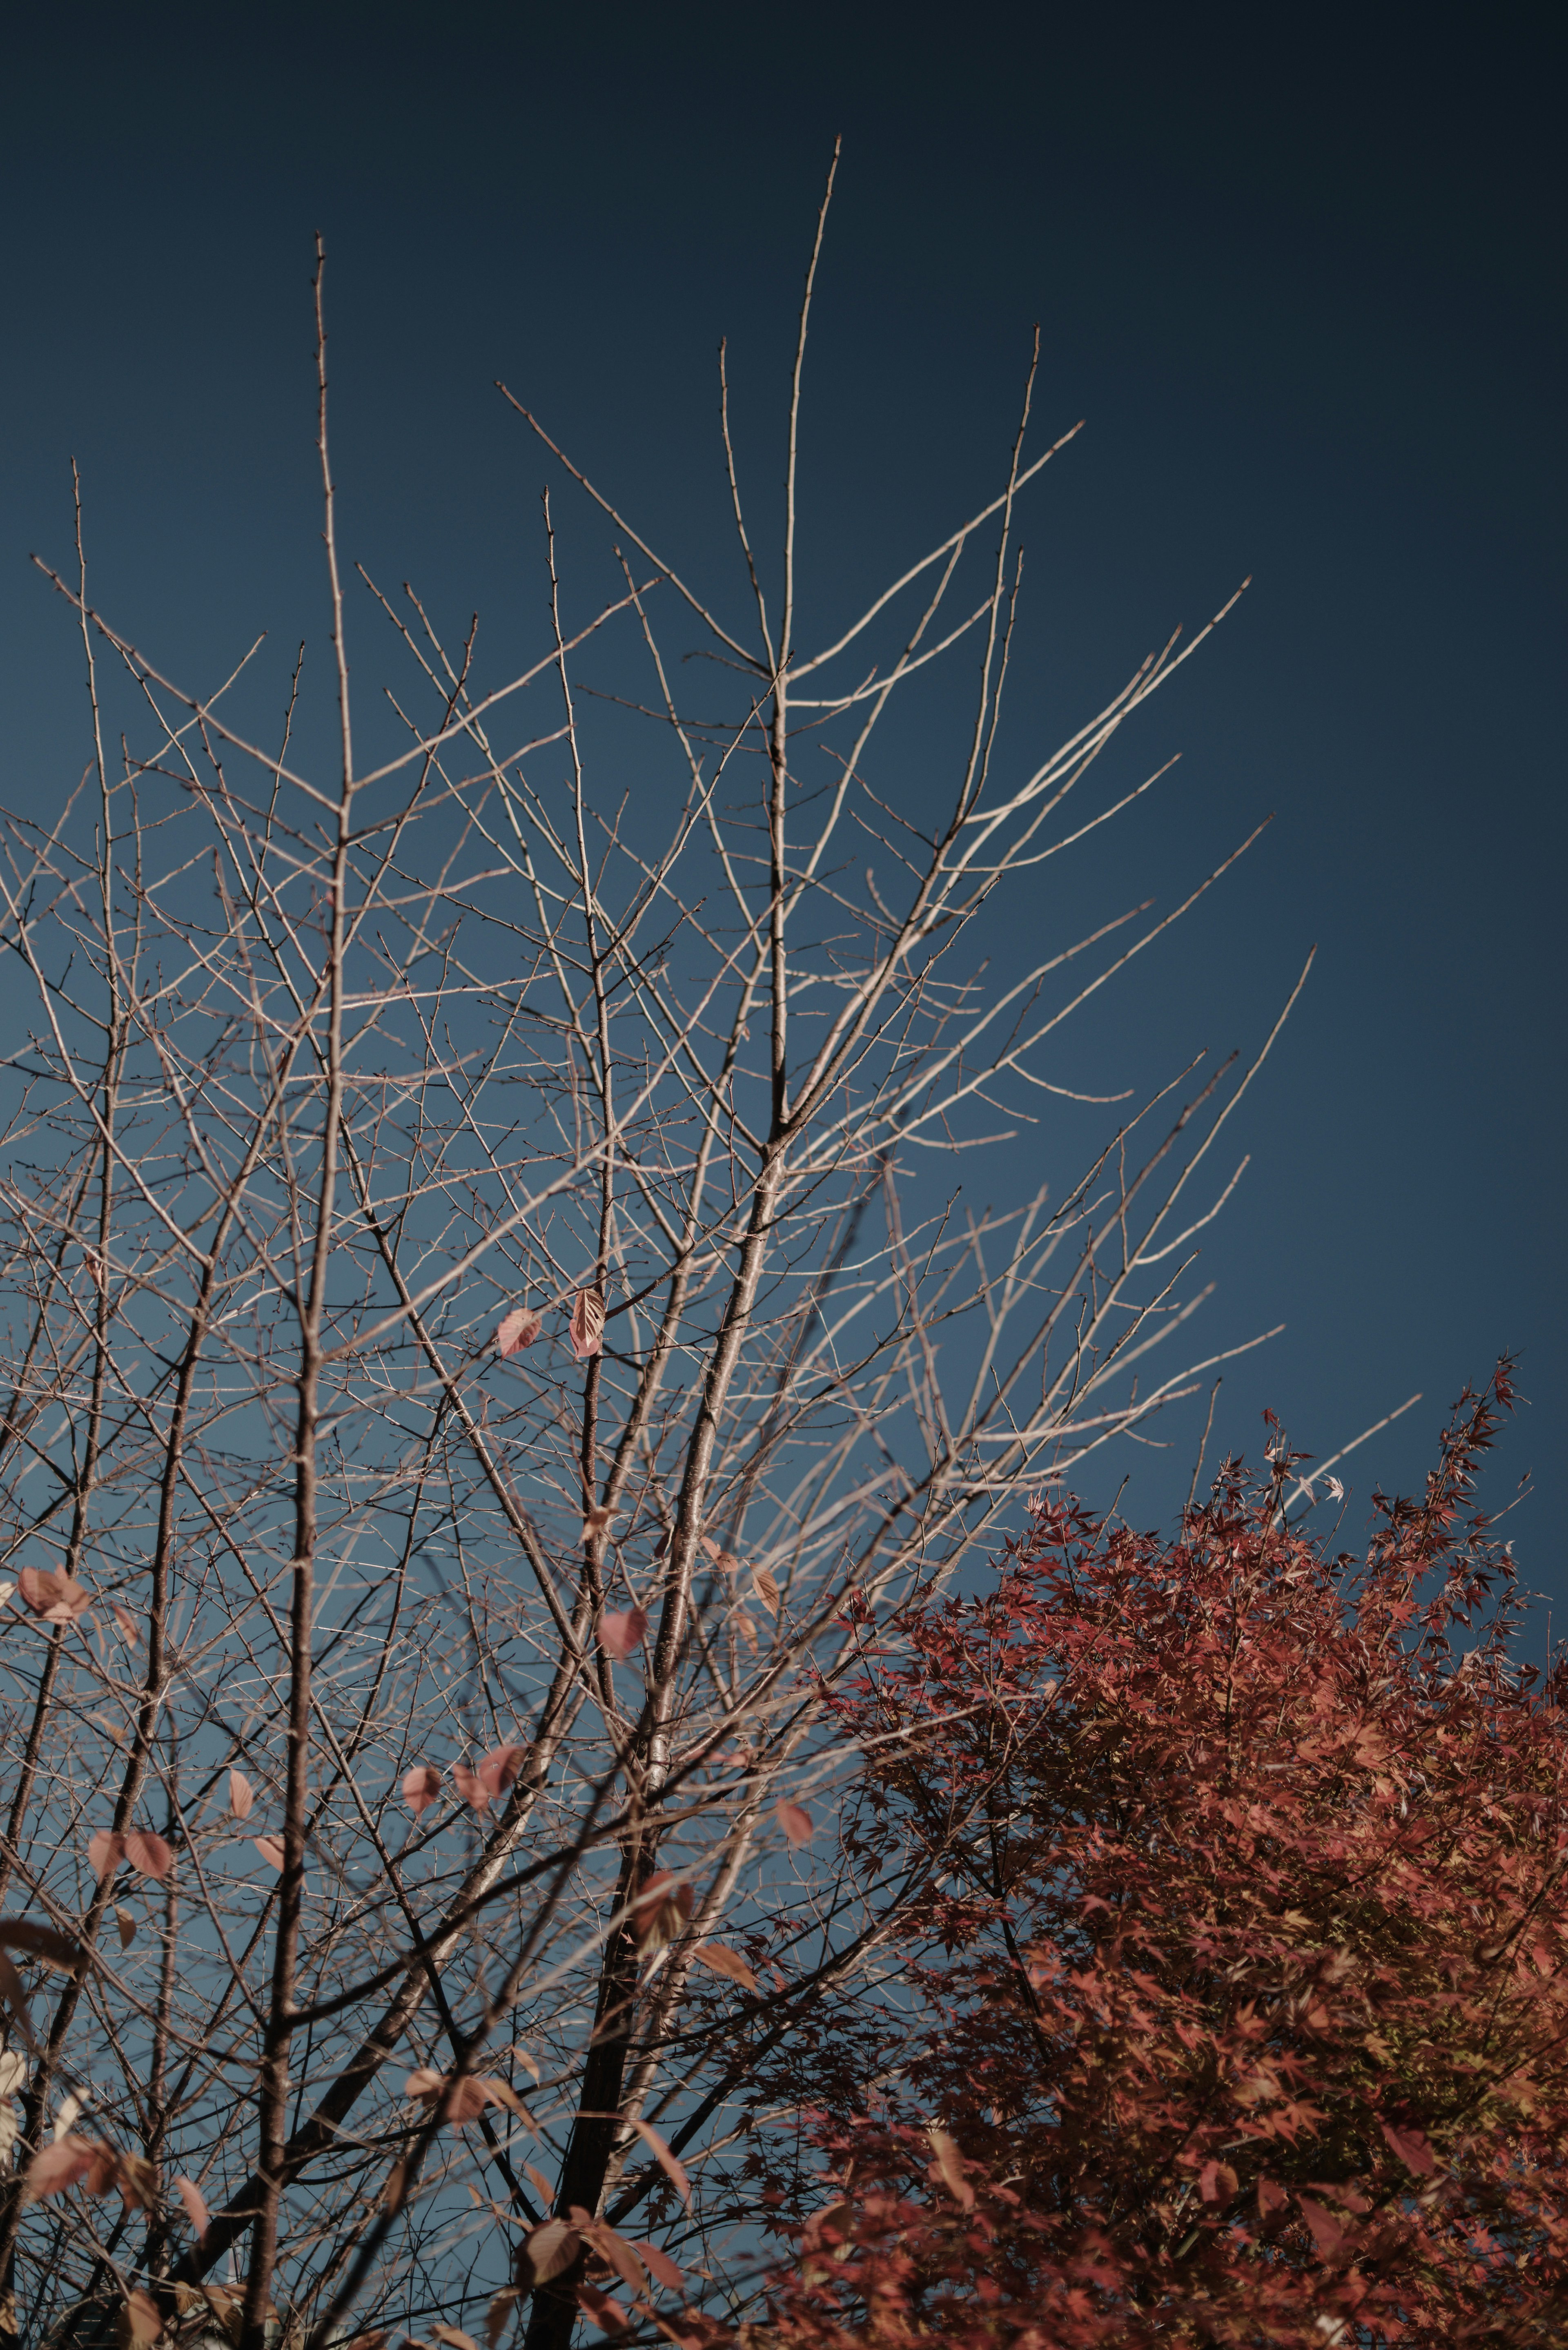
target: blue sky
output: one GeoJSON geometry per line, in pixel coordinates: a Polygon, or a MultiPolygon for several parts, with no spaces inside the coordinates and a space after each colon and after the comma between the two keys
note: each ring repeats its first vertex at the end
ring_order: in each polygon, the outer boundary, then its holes
{"type": "MultiPolygon", "coordinates": [[[[73,637],[26,556],[67,553],[69,457],[83,466],[97,601],[170,672],[210,681],[264,626],[289,643],[325,629],[315,493],[307,283],[314,231],[329,243],[336,459],[349,554],[502,636],[533,611],[539,454],[492,387],[504,377],[683,567],[740,594],[715,461],[713,347],[730,336],[741,446],[762,504],[777,477],[784,369],[812,217],[834,134],[846,144],[808,378],[804,525],[828,609],[950,527],[1004,454],[1033,324],[1041,323],[1043,423],[1088,427],[1045,478],[1026,525],[1030,633],[1016,700],[1023,736],[1086,714],[1177,622],[1199,623],[1250,573],[1249,596],[1140,727],[1139,754],[1183,754],[1177,778],[1083,875],[1086,897],[1171,900],[1271,810],[1276,820],[1233,881],[1078,1034],[1069,1082],[1142,1083],[1187,1046],[1254,1045],[1316,941],[1314,977],[1241,1121],[1250,1174],[1206,1249],[1216,1347],[1282,1320],[1286,1333],[1226,1378],[1214,1440],[1259,1451],[1265,1403],[1320,1456],[1419,1388],[1427,1400],[1355,1457],[1356,1495],[1418,1479],[1444,1404],[1510,1347],[1530,1402],[1499,1456],[1497,1500],[1529,1466],[1543,1490],[1513,1521],[1527,1582],[1565,1587],[1554,1526],[1568,1392],[1563,1324],[1562,189],[1552,167],[1562,47],[1544,11],[1054,11],[400,8],[79,10],[8,22],[3,150],[7,342],[0,556],[4,799],[36,804],[74,782],[84,751],[73,637]]],[[[1130,1510],[1151,1522],[1186,1484],[1196,1427],[1140,1465],[1130,1510]]]]}

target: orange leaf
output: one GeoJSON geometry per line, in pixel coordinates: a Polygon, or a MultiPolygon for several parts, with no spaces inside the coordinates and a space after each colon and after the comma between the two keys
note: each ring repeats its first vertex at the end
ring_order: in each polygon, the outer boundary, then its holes
{"type": "Polygon", "coordinates": [[[737,1952],[722,1944],[706,1941],[694,1946],[693,1956],[702,1964],[715,1972],[740,1984],[748,1991],[757,1991],[757,1980],[752,1969],[737,1952]]]}
{"type": "Polygon", "coordinates": [[[606,1315],[604,1300],[597,1290],[583,1290],[576,1295],[570,1320],[569,1334],[575,1356],[580,1360],[597,1355],[600,1351],[606,1315]]]}
{"type": "Polygon", "coordinates": [[[974,2192],[964,2173],[963,2162],[957,2145],[948,2133],[936,2125],[929,2124],[928,2131],[936,2158],[936,2165],[948,2189],[965,2210],[972,2210],[975,2200],[974,2192]]]}
{"type": "Polygon", "coordinates": [[[266,1835],[253,1839],[254,1846],[265,1863],[280,1874],[286,1864],[286,1847],[282,1838],[275,1835],[266,1835]]]}
{"type": "Polygon", "coordinates": [[[540,1315],[524,1308],[517,1308],[508,1313],[503,1319],[496,1331],[494,1344],[499,1354],[504,1358],[531,1345],[539,1336],[543,1326],[540,1315]]]}
{"type": "Polygon", "coordinates": [[[639,1607],[635,1607],[624,1612],[607,1611],[601,1615],[598,1629],[599,1642],[611,1657],[626,1659],[645,1638],[649,1625],[648,1613],[639,1607]]]}
{"type": "Polygon", "coordinates": [[[809,1842],[815,1835],[815,1824],[810,1814],[804,1807],[781,1798],[775,1804],[775,1814],[790,1844],[794,1847],[809,1842]]]}
{"type": "Polygon", "coordinates": [[[130,1831],[124,1837],[125,1858],[140,1873],[161,1880],[167,1877],[172,1866],[174,1853],[162,1837],[151,1832],[130,1831]]]}
{"type": "Polygon", "coordinates": [[[516,1743],[501,1746],[483,1756],[478,1766],[477,1776],[481,1784],[492,1797],[499,1797],[510,1789],[530,1751],[526,1744],[516,1743]]]}
{"type": "Polygon", "coordinates": [[[440,1771],[428,1764],[421,1764],[410,1770],[402,1780],[400,1792],[405,1802],[417,1819],[428,1806],[438,1799],[442,1783],[440,1771]]]}
{"type": "Polygon", "coordinates": [[[29,1607],[46,1622],[66,1626],[76,1621],[91,1602],[87,1588],[68,1574],[24,1567],[17,1577],[20,1593],[29,1607]]]}
{"type": "Polygon", "coordinates": [[[204,2241],[209,2220],[209,2210],[204,2198],[193,2182],[181,2176],[173,2183],[199,2243],[204,2241]]]}
{"type": "Polygon", "coordinates": [[[229,1794],[231,1812],[235,1818],[242,1820],[248,1818],[254,1806],[254,1791],[246,1776],[239,1769],[231,1768],[229,1774],[229,1794]]]}

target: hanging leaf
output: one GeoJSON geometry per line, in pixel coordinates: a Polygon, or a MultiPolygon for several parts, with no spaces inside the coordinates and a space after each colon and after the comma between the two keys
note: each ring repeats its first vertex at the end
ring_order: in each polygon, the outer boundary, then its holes
{"type": "Polygon", "coordinates": [[[500,1746],[484,1755],[478,1765],[477,1775],[480,1783],[491,1797],[500,1797],[510,1790],[531,1750],[527,1744],[513,1743],[500,1746]]]}
{"type": "Polygon", "coordinates": [[[736,1982],[748,1991],[758,1991],[757,1980],[752,1969],[736,1951],[720,1943],[705,1941],[695,1945],[693,1955],[701,1964],[716,1973],[736,1982]]]}
{"type": "Polygon", "coordinates": [[[1288,2196],[1282,2188],[1265,2176],[1260,2176],[1257,2184],[1257,2199],[1260,2215],[1265,2220],[1275,2212],[1285,2209],[1288,2202],[1288,2196]]]}
{"type": "Polygon", "coordinates": [[[419,2067],[407,2077],[404,2094],[409,2100],[431,2106],[441,2101],[441,2119],[460,2126],[475,2120],[490,2103],[500,2104],[526,2120],[526,2111],[508,2084],[483,2076],[465,2075],[457,2081],[429,2067],[419,2067]]]}
{"type": "Polygon", "coordinates": [[[626,2330],[628,2321],[621,2304],[586,2280],[577,2286],[578,2303],[602,2332],[618,2333],[626,2330]]]}
{"type": "Polygon", "coordinates": [[[597,1289],[586,1289],[577,1293],[570,1319],[569,1333],[574,1354],[581,1361],[600,1353],[606,1317],[605,1302],[597,1289]]]}
{"type": "Polygon", "coordinates": [[[752,1653],[756,1655],[759,1644],[757,1628],[750,1616],[742,1609],[736,1609],[732,1620],[745,1640],[752,1653]]]}
{"type": "Polygon", "coordinates": [[[162,2316],[151,2297],[140,2289],[134,2289],[122,2305],[117,2328],[125,2350],[143,2350],[161,2338],[163,2332],[162,2316]]]}
{"type": "Polygon", "coordinates": [[[582,1521],[581,1538],[586,1542],[593,1539],[607,1528],[615,1513],[609,1507],[592,1507],[586,1512],[582,1521]]]}
{"type": "Polygon", "coordinates": [[[160,1879],[167,1877],[172,1866],[173,1855],[171,1848],[162,1837],[151,1832],[130,1831],[124,1837],[125,1860],[140,1874],[160,1879]]]}
{"type": "Polygon", "coordinates": [[[644,1640],[649,1627],[649,1617],[641,1607],[634,1607],[625,1612],[607,1611],[601,1615],[598,1629],[599,1643],[611,1657],[625,1659],[644,1640]]]}
{"type": "Polygon", "coordinates": [[[41,1926],[30,1920],[0,1918],[0,1948],[18,1950],[61,1970],[69,1971],[82,1960],[83,1946],[71,1937],[52,1928],[41,1926]]]}
{"type": "Polygon", "coordinates": [[[175,2179],[173,2184],[199,2243],[204,2241],[209,2221],[209,2210],[204,2198],[194,2183],[187,2178],[180,2177],[175,2179]]]}
{"type": "Polygon", "coordinates": [[[69,2135],[35,2153],[25,2175],[23,2186],[24,2200],[40,2199],[61,2191],[88,2177],[94,2167],[98,2152],[94,2143],[78,2136],[69,2135]]]}
{"type": "Polygon", "coordinates": [[[645,2241],[637,2242],[632,2248],[645,2267],[658,2282],[670,2291],[680,2293],[685,2289],[682,2273],[668,2254],[659,2248],[645,2241]]]}
{"type": "Polygon", "coordinates": [[[140,1635],[135,1620],[128,1611],[117,1603],[109,1602],[110,1610],[121,1636],[128,1647],[134,1648],[138,1642],[140,1635]]]}
{"type": "Polygon", "coordinates": [[[755,1596],[771,1615],[776,1617],[779,1610],[780,1595],[777,1581],[768,1569],[757,1567],[753,1572],[753,1586],[755,1596]]]}
{"type": "Polygon", "coordinates": [[[400,1791],[403,1799],[417,1820],[426,1808],[439,1798],[441,1783],[441,1775],[439,1770],[430,1764],[420,1764],[410,1769],[402,1779],[400,1791]]]}
{"type": "Polygon", "coordinates": [[[285,1867],[286,1856],[284,1840],[276,1835],[265,1835],[252,1840],[258,1854],[266,1864],[280,1874],[285,1867]]]}
{"type": "Polygon", "coordinates": [[[692,1889],[688,1884],[677,1887],[671,1872],[662,1871],[650,1877],[633,1902],[631,1915],[635,1939],[647,1950],[656,1950],[679,1938],[691,1916],[694,1903],[692,1889]]]}
{"type": "Polygon", "coordinates": [[[809,1813],[800,1805],[781,1798],[775,1804],[775,1814],[785,1835],[792,1846],[800,1846],[810,1841],[815,1834],[815,1824],[809,1813]]]}
{"type": "Polygon", "coordinates": [[[46,1622],[60,1625],[71,1625],[83,1614],[90,1603],[90,1596],[85,1586],[67,1574],[24,1567],[17,1577],[21,1596],[30,1608],[46,1622]]]}
{"type": "Polygon", "coordinates": [[[100,1881],[121,1863],[125,1856],[125,1838],[113,1831],[99,1830],[91,1836],[88,1848],[89,1864],[100,1881]]]}
{"type": "Polygon", "coordinates": [[[518,1308],[508,1313],[497,1327],[494,1342],[497,1352],[505,1359],[537,1340],[543,1326],[542,1316],[529,1309],[518,1308]]]}
{"type": "Polygon", "coordinates": [[[692,2197],[689,2175],[664,2138],[652,2126],[639,2119],[629,2120],[629,2125],[642,2139],[677,2189],[689,2210],[691,2207],[692,2197]]]}
{"type": "Polygon", "coordinates": [[[133,1915],[122,1907],[116,1906],[114,1913],[119,1939],[122,1950],[130,1947],[135,1937],[137,1927],[133,1915]]]}
{"type": "Polygon", "coordinates": [[[935,2124],[929,2124],[928,2132],[936,2158],[936,2166],[949,2191],[966,2210],[973,2208],[975,2200],[974,2191],[965,2175],[962,2159],[956,2144],[950,2135],[935,2124]]]}
{"type": "Polygon", "coordinates": [[[519,2262],[520,2280],[535,2285],[545,2282],[572,2267],[582,2246],[576,2230],[560,2219],[550,2219],[532,2230],[523,2242],[519,2262]]]}
{"type": "Polygon", "coordinates": [[[57,2142],[71,2132],[76,2122],[85,2108],[85,2100],[78,2092],[71,2091],[62,2099],[52,2126],[52,2141],[57,2142]]]}
{"type": "Polygon", "coordinates": [[[506,2289],[494,2295],[490,2303],[486,2319],[486,2340],[489,2350],[495,2350],[515,2307],[522,2296],[515,2289],[506,2289]]]}
{"type": "Polygon", "coordinates": [[[480,1777],[463,1762],[452,1762],[452,1774],[460,1796],[475,1810],[482,1812],[487,1808],[491,1798],[480,1777]]]}
{"type": "Polygon", "coordinates": [[[524,2162],[521,2167],[546,2206],[555,2199],[556,2190],[547,2178],[531,2163],[524,2162]]]}
{"type": "Polygon", "coordinates": [[[232,1767],[229,1773],[229,1796],[231,1812],[234,1817],[242,1821],[249,1817],[254,1805],[254,1793],[251,1783],[244,1773],[232,1767]]]}
{"type": "Polygon", "coordinates": [[[1395,2126],[1379,2116],[1379,2126],[1390,2148],[1408,2170],[1417,2175],[1428,2175],[1435,2172],[1438,2165],[1425,2134],[1417,2128],[1403,2128],[1395,2126]]]}
{"type": "Polygon", "coordinates": [[[437,2341],[452,2346],[452,2350],[478,2350],[478,2345],[472,2335],[462,2329],[441,2323],[431,2323],[430,2332],[437,2341]]]}

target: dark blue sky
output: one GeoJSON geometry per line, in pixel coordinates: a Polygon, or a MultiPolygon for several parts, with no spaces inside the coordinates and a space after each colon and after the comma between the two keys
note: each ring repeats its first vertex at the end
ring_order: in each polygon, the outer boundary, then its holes
{"type": "MultiPolygon", "coordinates": [[[[1043,327],[1042,418],[1089,428],[1044,479],[1025,526],[1032,598],[1022,720],[1077,723],[1178,620],[1200,621],[1249,571],[1256,583],[1224,630],[1140,723],[1139,754],[1184,753],[1178,781],[1093,869],[1094,899],[1176,896],[1271,808],[1278,819],[1235,880],[1080,1036],[1076,1078],[1134,1083],[1183,1045],[1255,1044],[1316,940],[1318,970],[1243,1122],[1253,1167],[1205,1255],[1215,1347],[1282,1319],[1287,1333],[1227,1378],[1215,1439],[1257,1451],[1264,1402],[1320,1456],[1419,1388],[1428,1400],[1355,1458],[1356,1492],[1418,1478],[1443,1403],[1511,1347],[1531,1401],[1499,1461],[1497,1499],[1532,1465],[1544,1492],[1514,1521],[1529,1581],[1568,1591],[1554,1529],[1568,1395],[1563,1312],[1563,354],[1562,45],[1546,11],[789,10],[383,6],[9,13],[4,81],[6,360],[0,584],[6,802],[57,794],[84,755],[71,635],[25,557],[68,549],[68,457],[84,467],[98,599],[167,670],[207,683],[263,626],[290,642],[324,626],[314,494],[307,286],[313,230],[329,241],[337,466],[349,553],[499,633],[535,599],[534,504],[546,469],[490,385],[504,376],[683,565],[739,593],[713,461],[713,345],[730,335],[744,452],[761,497],[776,478],[782,378],[811,222],[833,134],[846,143],[808,380],[806,531],[832,603],[947,531],[1004,452],[1032,324],[1043,327]]],[[[1143,1472],[1150,1518],[1191,1462],[1187,1429],[1143,1472]]]]}

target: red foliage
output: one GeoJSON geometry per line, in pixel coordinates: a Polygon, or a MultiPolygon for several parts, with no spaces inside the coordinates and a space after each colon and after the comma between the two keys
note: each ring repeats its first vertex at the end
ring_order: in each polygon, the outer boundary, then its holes
{"type": "Polygon", "coordinates": [[[1088,2345],[1562,2343],[1568,2300],[1568,1676],[1516,1670],[1509,1661],[1511,1563],[1469,1510],[1474,1468],[1508,1399],[1506,1367],[1482,1398],[1465,1397],[1421,1502],[1384,1503],[1366,1560],[1334,1557],[1278,1518],[1279,1481],[1251,1495],[1231,1466],[1173,1544],[1049,1503],[987,1596],[916,1613],[901,1623],[907,1663],[873,1660],[843,1712],[855,1734],[914,1733],[873,1748],[853,1847],[870,1869],[923,1844],[936,1868],[905,1930],[906,1979],[918,2002],[909,2063],[868,2113],[821,2113],[827,2194],[775,2286],[774,2323],[780,2345],[948,2344],[1046,2350],[1088,2345]],[[1456,1626],[1479,1643],[1455,1662],[1456,1626]]]}

